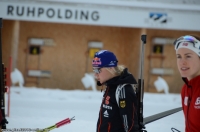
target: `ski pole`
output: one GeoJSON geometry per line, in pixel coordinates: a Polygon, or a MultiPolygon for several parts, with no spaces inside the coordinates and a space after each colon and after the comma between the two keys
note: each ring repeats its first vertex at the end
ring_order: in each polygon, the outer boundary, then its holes
{"type": "Polygon", "coordinates": [[[143,75],[144,59],[144,46],[146,43],[146,36],[148,35],[141,35],[141,39],[143,43],[142,44],[141,52],[140,67],[141,65],[140,74],[140,78],[138,80],[138,87],[136,93],[138,101],[137,103],[138,103],[137,113],[139,117],[138,118],[139,128],[140,132],[147,132],[147,131],[143,129],[145,129],[145,125],[143,123],[143,104],[144,88],[144,82],[143,75]]]}
{"type": "Polygon", "coordinates": [[[67,118],[57,123],[56,124],[41,130],[35,131],[38,132],[48,132],[56,128],[58,128],[63,125],[71,123],[71,121],[75,120],[73,116],[70,120],[70,118],[67,118]]]}
{"type": "Polygon", "coordinates": [[[3,22],[2,20],[4,19],[0,18],[0,103],[1,101],[0,106],[0,128],[2,129],[6,129],[6,124],[8,124],[8,121],[6,120],[5,111],[5,92],[6,88],[5,87],[6,83],[5,79],[6,79],[4,64],[2,62],[2,37],[1,29],[3,26],[3,22]]]}

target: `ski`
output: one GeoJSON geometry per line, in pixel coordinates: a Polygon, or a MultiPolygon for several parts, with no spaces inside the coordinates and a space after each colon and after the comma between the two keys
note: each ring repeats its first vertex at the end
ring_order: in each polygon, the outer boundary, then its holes
{"type": "Polygon", "coordinates": [[[160,119],[162,118],[170,115],[180,111],[182,110],[182,107],[178,107],[178,108],[173,109],[159,113],[148,117],[144,118],[143,124],[147,124],[160,119]]]}
{"type": "Polygon", "coordinates": [[[67,118],[57,123],[56,124],[41,130],[37,130],[36,132],[48,132],[56,128],[60,128],[58,127],[71,123],[71,121],[76,120],[74,118],[76,117],[71,117],[73,118],[67,118]]]}

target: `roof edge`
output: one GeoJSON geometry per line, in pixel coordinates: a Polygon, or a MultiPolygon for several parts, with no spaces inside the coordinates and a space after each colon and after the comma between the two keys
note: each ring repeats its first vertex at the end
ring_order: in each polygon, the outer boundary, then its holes
{"type": "Polygon", "coordinates": [[[109,0],[101,0],[97,1],[93,0],[36,0],[38,1],[49,2],[64,3],[68,3],[85,4],[90,4],[110,6],[115,6],[132,7],[136,7],[147,8],[164,9],[176,10],[191,11],[200,11],[199,5],[185,4],[172,3],[174,4],[165,3],[151,2],[145,1],[147,2],[139,1],[125,1],[109,0]]]}

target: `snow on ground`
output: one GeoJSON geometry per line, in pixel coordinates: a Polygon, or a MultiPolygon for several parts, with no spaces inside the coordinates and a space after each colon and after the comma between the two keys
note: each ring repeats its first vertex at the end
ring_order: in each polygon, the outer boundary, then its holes
{"type": "MultiPolygon", "coordinates": [[[[45,128],[51,126],[60,121],[66,118],[75,116],[75,121],[73,121],[69,124],[52,130],[52,132],[96,132],[96,124],[103,93],[99,91],[79,90],[69,90],[51,89],[47,89],[31,87],[26,87],[22,88],[18,87],[11,87],[11,96],[10,113],[10,117],[6,117],[10,124],[7,124],[7,128],[13,129],[16,128],[33,128],[31,129],[40,128],[45,128]]],[[[144,117],[159,113],[164,111],[179,107],[181,106],[181,101],[180,94],[162,94],[144,93],[144,117]]],[[[184,119],[183,112],[181,111],[174,114],[161,119],[146,125],[148,132],[171,132],[171,128],[173,127],[183,132],[184,130],[184,119]]]]}

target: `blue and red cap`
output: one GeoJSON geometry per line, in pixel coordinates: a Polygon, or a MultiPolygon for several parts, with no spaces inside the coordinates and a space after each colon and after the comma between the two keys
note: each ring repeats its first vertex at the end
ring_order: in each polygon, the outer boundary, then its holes
{"type": "Polygon", "coordinates": [[[115,54],[107,50],[101,50],[97,52],[96,52],[93,59],[92,64],[93,67],[116,67],[118,62],[118,61],[115,55],[113,55],[115,54]]]}

